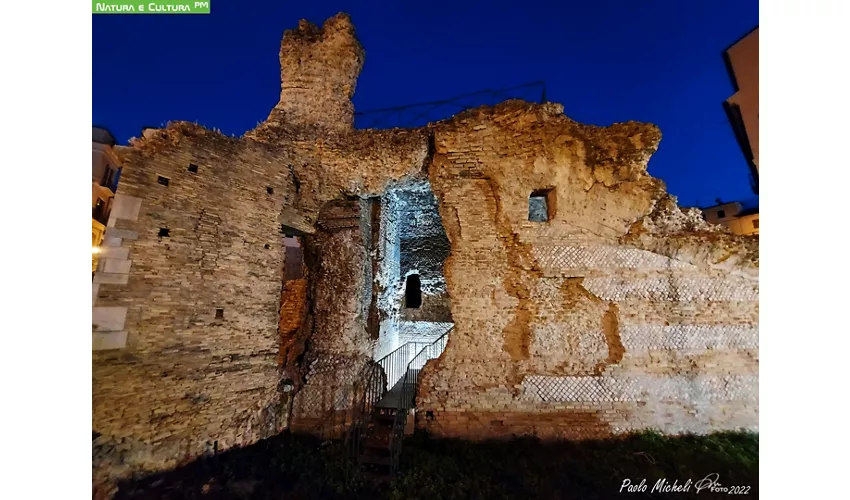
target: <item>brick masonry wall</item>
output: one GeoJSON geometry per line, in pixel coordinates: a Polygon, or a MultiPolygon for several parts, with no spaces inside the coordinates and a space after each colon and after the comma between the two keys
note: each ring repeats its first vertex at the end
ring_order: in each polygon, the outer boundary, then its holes
{"type": "Polygon", "coordinates": [[[511,102],[466,112],[434,127],[436,151],[429,175],[452,246],[445,271],[455,325],[443,356],[425,366],[418,402],[418,424],[442,436],[477,438],[530,434],[542,437],[590,438],[649,428],[675,433],[758,427],[758,298],[757,243],[723,234],[680,211],[664,192],[661,184],[645,173],[646,163],[661,137],[655,127],[631,122],[606,128],[583,126],[564,117],[558,105],[511,102]],[[529,196],[537,190],[548,191],[549,221],[529,222],[529,196]]]}
{"type": "MultiPolygon", "coordinates": [[[[349,185],[350,193],[382,192],[387,184],[420,174],[427,147],[423,131],[408,131],[376,144],[374,151],[363,145],[364,134],[336,138],[332,148],[308,145],[301,139],[279,142],[229,138],[191,124],[177,121],[122,150],[125,167],[119,193],[139,206],[136,220],[118,219],[113,229],[128,237],[114,239],[127,263],[123,274],[107,273],[94,277],[93,298],[95,317],[106,318],[95,328],[100,335],[125,332],[128,340],[93,354],[93,429],[104,436],[96,446],[95,476],[116,477],[127,473],[163,469],[211,450],[250,443],[278,431],[287,420],[278,382],[305,370],[279,365],[280,351],[279,325],[285,249],[280,222],[312,220],[318,225],[321,206],[341,196],[340,185],[349,185]],[[120,328],[113,325],[115,312],[127,311],[120,328]],[[346,180],[345,175],[357,175],[357,183],[346,180]],[[224,319],[216,318],[216,309],[223,309],[224,319]],[[198,166],[198,173],[189,172],[189,164],[198,166]],[[121,443],[122,449],[106,443],[121,443]],[[166,228],[169,236],[158,236],[166,228]]],[[[367,258],[359,202],[350,231],[330,232],[314,241],[313,252],[330,264],[313,277],[311,325],[299,334],[311,338],[314,360],[333,350],[354,371],[376,343],[367,337],[365,345],[351,322],[363,329],[369,304],[363,264],[356,258],[367,258]],[[354,276],[343,302],[352,304],[352,309],[339,308],[338,282],[349,269],[354,276]]]]}
{"type": "Polygon", "coordinates": [[[104,449],[119,457],[103,457],[95,463],[124,463],[102,474],[161,469],[211,450],[249,443],[279,431],[278,357],[279,349],[278,329],[284,249],[277,216],[285,204],[293,204],[294,186],[282,152],[269,145],[226,138],[214,133],[190,127],[159,132],[139,148],[122,148],[124,167],[120,189],[121,195],[142,200],[137,221],[118,219],[116,229],[137,234],[136,240],[122,240],[131,264],[125,283],[100,283],[95,306],[125,308],[127,339],[124,349],[93,352],[93,430],[103,435],[104,449]],[[197,174],[187,170],[191,163],[199,168],[197,174]],[[159,183],[159,177],[168,178],[168,186],[159,183]],[[223,318],[216,318],[216,309],[223,309],[223,318]],[[168,236],[159,237],[161,229],[168,229],[168,236]]]}
{"type": "Polygon", "coordinates": [[[284,282],[281,297],[281,304],[278,329],[281,337],[279,364],[284,365],[293,362],[304,352],[307,338],[302,334],[301,329],[307,314],[307,293],[308,279],[296,279],[284,282]]]}

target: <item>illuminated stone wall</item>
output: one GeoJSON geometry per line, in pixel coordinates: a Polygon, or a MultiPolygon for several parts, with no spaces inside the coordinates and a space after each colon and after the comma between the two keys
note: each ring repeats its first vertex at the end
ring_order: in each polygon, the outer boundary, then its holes
{"type": "Polygon", "coordinates": [[[93,443],[95,476],[111,476],[169,467],[202,454],[250,442],[278,432],[285,422],[278,389],[279,321],[285,245],[277,217],[283,207],[293,203],[295,191],[282,149],[253,142],[237,140],[184,123],[156,133],[132,148],[121,148],[124,164],[120,196],[138,201],[135,219],[112,218],[104,255],[122,254],[129,263],[123,273],[97,272],[94,311],[124,310],[122,329],[126,336],[126,345],[95,345],[92,368],[92,428],[102,436],[93,443]]]}
{"type": "Polygon", "coordinates": [[[600,437],[649,427],[671,433],[758,427],[758,241],[726,234],[705,224],[697,212],[682,213],[645,168],[661,137],[655,126],[630,122],[605,128],[581,125],[565,117],[559,104],[538,105],[516,101],[463,113],[434,127],[436,151],[429,173],[452,248],[445,271],[455,326],[444,355],[425,366],[418,404],[420,425],[439,435],[473,438],[530,434],[545,437],[600,437]],[[548,210],[542,222],[531,204],[532,195],[543,193],[548,210]]]}

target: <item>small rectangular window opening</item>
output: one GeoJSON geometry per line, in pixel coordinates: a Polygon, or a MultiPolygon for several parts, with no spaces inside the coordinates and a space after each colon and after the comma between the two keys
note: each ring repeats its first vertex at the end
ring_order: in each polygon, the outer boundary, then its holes
{"type": "Polygon", "coordinates": [[[755,229],[759,229],[759,219],[754,219],[752,222],[753,228],[755,229]]]}
{"type": "Polygon", "coordinates": [[[190,163],[188,166],[188,171],[192,173],[198,173],[198,166],[190,163]]]}
{"type": "Polygon", "coordinates": [[[266,189],[267,193],[267,194],[271,195],[275,192],[274,191],[273,187],[269,186],[268,185],[266,189]]]}
{"type": "Polygon", "coordinates": [[[725,210],[718,210],[717,213],[718,220],[726,217],[725,210]]]}
{"type": "Polygon", "coordinates": [[[551,216],[553,201],[551,196],[552,190],[549,189],[545,190],[537,190],[531,193],[529,200],[528,220],[532,222],[546,222],[551,220],[551,216]]]}
{"type": "Polygon", "coordinates": [[[215,319],[224,319],[224,309],[222,308],[217,308],[215,314],[215,319]]]}
{"type": "Polygon", "coordinates": [[[160,238],[165,237],[169,237],[169,229],[167,228],[160,228],[158,234],[158,235],[160,238]]]}
{"type": "Polygon", "coordinates": [[[170,180],[167,178],[163,176],[158,176],[157,182],[162,185],[167,186],[169,185],[170,180]]]}

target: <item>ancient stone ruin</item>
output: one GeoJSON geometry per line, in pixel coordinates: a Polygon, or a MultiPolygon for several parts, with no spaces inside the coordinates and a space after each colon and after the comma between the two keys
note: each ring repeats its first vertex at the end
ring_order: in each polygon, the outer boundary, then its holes
{"type": "MultiPolygon", "coordinates": [[[[318,27],[305,21],[284,34],[280,50],[281,98],[266,120],[238,139],[187,122],[172,122],[119,149],[124,167],[93,288],[93,456],[95,483],[178,466],[199,456],[251,443],[286,429],[309,432],[335,432],[351,424],[350,410],[363,400],[363,370],[407,345],[403,364],[440,338],[446,348],[418,368],[415,425],[438,435],[473,439],[519,435],[576,439],[614,436],[643,428],[676,433],[758,428],[758,238],[735,236],[704,222],[696,211],[682,211],[646,167],[662,136],[655,125],[631,122],[602,127],[579,124],[564,115],[562,105],[512,101],[470,110],[418,129],[355,130],[351,99],[365,57],[349,17],[341,13],[318,27]]],[[[381,368],[383,391],[402,379],[402,370],[381,368]]]]}

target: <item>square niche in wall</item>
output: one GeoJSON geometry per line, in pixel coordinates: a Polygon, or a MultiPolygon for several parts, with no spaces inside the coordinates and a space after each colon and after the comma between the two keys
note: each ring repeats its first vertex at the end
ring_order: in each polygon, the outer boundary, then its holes
{"type": "Polygon", "coordinates": [[[552,198],[553,190],[549,189],[542,190],[537,190],[532,192],[529,198],[529,203],[528,220],[532,222],[546,222],[551,220],[552,216],[554,201],[552,198]]]}

